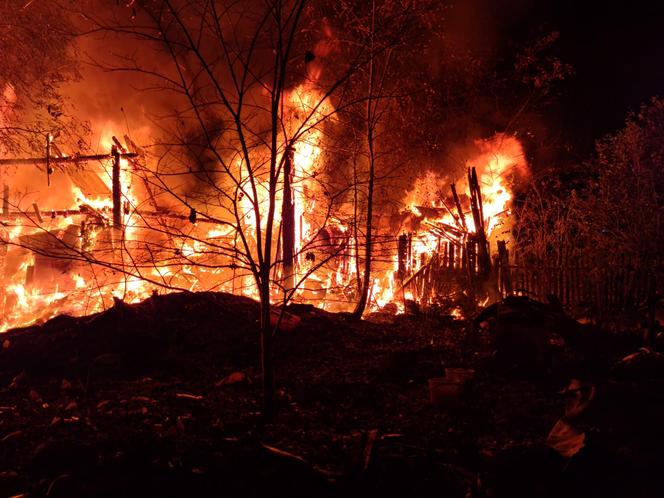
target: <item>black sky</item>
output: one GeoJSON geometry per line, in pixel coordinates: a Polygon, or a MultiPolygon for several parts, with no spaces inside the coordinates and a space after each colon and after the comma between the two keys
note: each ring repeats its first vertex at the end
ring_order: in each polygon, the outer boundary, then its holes
{"type": "Polygon", "coordinates": [[[540,34],[559,30],[560,37],[555,48],[555,54],[574,67],[575,74],[560,85],[558,107],[551,112],[549,126],[561,127],[566,141],[578,154],[590,151],[595,140],[605,134],[621,128],[629,110],[638,110],[640,105],[656,95],[664,96],[664,2],[637,0],[633,1],[535,0],[460,0],[459,6],[465,18],[462,29],[470,29],[469,37],[481,44],[499,44],[507,51],[540,34]]]}
{"type": "Polygon", "coordinates": [[[598,137],[619,128],[624,122],[628,110],[637,110],[640,105],[656,95],[664,96],[664,5],[658,1],[648,2],[639,1],[627,2],[553,2],[549,3],[552,22],[558,24],[561,33],[560,44],[560,56],[574,67],[575,75],[565,86],[561,101],[564,121],[570,124],[580,145],[584,145],[598,137]]]}

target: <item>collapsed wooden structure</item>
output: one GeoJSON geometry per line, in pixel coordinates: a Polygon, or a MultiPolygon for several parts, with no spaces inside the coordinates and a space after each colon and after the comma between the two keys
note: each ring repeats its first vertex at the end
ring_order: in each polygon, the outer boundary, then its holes
{"type": "MultiPolygon", "coordinates": [[[[495,300],[511,295],[525,295],[541,301],[555,301],[576,316],[584,316],[601,323],[609,322],[616,317],[632,314],[653,316],[664,286],[664,262],[645,265],[622,256],[614,265],[600,267],[588,257],[558,261],[526,261],[514,248],[511,255],[505,240],[497,240],[495,247],[489,247],[482,208],[480,187],[474,169],[470,167],[468,174],[471,213],[476,229],[474,233],[468,231],[455,185],[450,186],[457,213],[449,212],[455,221],[455,226],[432,222],[425,222],[426,229],[439,238],[437,248],[423,261],[414,261],[412,255],[412,234],[401,235],[398,242],[399,274],[402,288],[411,292],[414,299],[422,305],[458,298],[459,292],[476,301],[495,300]]],[[[417,209],[435,219],[437,212],[429,213],[425,207],[417,209]]]]}
{"type": "MultiPolygon", "coordinates": [[[[37,158],[11,159],[0,159],[0,166],[19,165],[45,165],[46,179],[49,186],[53,171],[52,164],[82,163],[112,159],[112,191],[113,213],[112,218],[114,227],[121,228],[122,210],[122,193],[120,179],[120,163],[121,157],[130,158],[138,157],[138,153],[124,151],[118,140],[113,136],[115,142],[109,154],[60,156],[51,157],[50,137],[47,142],[46,156],[37,158]]],[[[37,204],[33,204],[33,213],[19,210],[11,211],[9,203],[9,188],[6,184],[3,189],[2,218],[7,218],[19,216],[30,216],[34,214],[37,219],[41,220],[42,216],[37,204]]],[[[86,214],[85,207],[78,210],[68,209],[50,211],[52,216],[68,216],[76,214],[86,214]]],[[[70,175],[75,182],[76,178],[70,175]]]]}
{"type": "Polygon", "coordinates": [[[401,287],[410,290],[417,301],[427,304],[462,287],[473,296],[482,291],[490,280],[492,272],[492,264],[486,230],[481,191],[475,167],[470,167],[468,171],[470,209],[475,229],[470,231],[455,184],[450,185],[455,212],[444,203],[442,208],[417,207],[426,218],[431,217],[435,221],[425,220],[424,227],[438,238],[437,249],[423,261],[414,261],[412,249],[412,234],[400,235],[398,243],[398,273],[401,287]],[[436,220],[445,210],[455,222],[454,226],[436,220]]]}
{"type": "MultiPolygon", "coordinates": [[[[422,228],[437,237],[437,247],[429,254],[417,256],[413,250],[413,234],[402,234],[395,240],[398,265],[394,280],[402,292],[395,292],[395,300],[405,295],[407,289],[416,301],[426,305],[463,292],[469,298],[475,300],[495,299],[514,294],[524,294],[543,300],[552,295],[568,309],[587,309],[596,317],[602,318],[615,311],[638,307],[653,301],[660,280],[653,272],[628,264],[596,271],[586,262],[577,260],[563,264],[543,262],[526,266],[517,253],[510,255],[505,241],[498,241],[495,249],[489,246],[481,189],[475,168],[467,168],[469,211],[474,226],[469,228],[456,185],[450,185],[451,201],[438,208],[417,206],[423,217],[422,228]],[[444,213],[453,223],[440,222],[444,213]]],[[[139,156],[132,142],[125,137],[132,150],[128,150],[113,136],[113,144],[109,154],[54,156],[48,139],[45,157],[22,159],[0,159],[0,166],[38,164],[45,166],[46,180],[49,185],[54,166],[106,160],[112,160],[111,190],[95,175],[96,179],[112,198],[111,228],[121,230],[124,206],[120,170],[121,158],[133,160],[139,156]]],[[[294,205],[291,190],[293,151],[288,148],[284,160],[284,190],[279,250],[283,265],[284,287],[292,290],[294,269],[296,263],[294,205]]],[[[34,250],[42,260],[64,256],[68,247],[80,250],[83,231],[73,226],[60,231],[61,247],[55,248],[49,242],[49,231],[27,235],[21,244],[34,250]]],[[[26,211],[11,209],[9,199],[9,186],[3,188],[1,219],[29,217],[32,223],[43,223],[45,216],[96,216],[93,208],[83,205],[76,209],[64,209],[42,212],[36,202],[26,211]]],[[[152,198],[153,211],[135,211],[142,217],[165,217],[192,222],[205,220],[182,214],[161,211],[152,198]]],[[[77,186],[100,189],[90,177],[85,177],[78,167],[68,171],[77,186]]],[[[388,260],[394,257],[393,253],[383,257],[388,260]]],[[[105,247],[113,247],[112,239],[105,247]]],[[[376,246],[386,246],[383,241],[376,246]]],[[[350,271],[350,264],[343,266],[350,271]]]]}

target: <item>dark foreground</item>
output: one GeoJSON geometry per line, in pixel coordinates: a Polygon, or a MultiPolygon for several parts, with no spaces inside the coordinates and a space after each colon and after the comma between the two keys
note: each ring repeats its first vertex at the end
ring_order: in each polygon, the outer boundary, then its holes
{"type": "Polygon", "coordinates": [[[591,332],[578,344],[548,343],[542,360],[536,346],[510,339],[505,347],[518,349],[516,363],[500,364],[490,355],[495,346],[487,332],[471,332],[468,324],[440,313],[400,316],[386,324],[363,322],[301,306],[289,309],[300,323],[277,337],[278,415],[267,422],[261,415],[256,302],[223,294],[157,296],[137,306],[120,304],[102,314],[84,318],[59,317],[41,326],[1,335],[0,372],[0,496],[52,497],[217,496],[341,497],[368,496],[498,497],[503,496],[610,496],[651,497],[664,495],[661,440],[664,433],[664,375],[657,356],[616,369],[616,361],[637,349],[633,340],[591,332]],[[545,446],[545,438],[565,410],[561,389],[573,376],[590,380],[597,389],[595,406],[585,420],[587,450],[567,460],[545,446]],[[464,367],[476,370],[459,399],[448,406],[431,406],[427,379],[442,376],[444,367],[464,367]],[[518,355],[537,357],[519,365],[518,355]]]}

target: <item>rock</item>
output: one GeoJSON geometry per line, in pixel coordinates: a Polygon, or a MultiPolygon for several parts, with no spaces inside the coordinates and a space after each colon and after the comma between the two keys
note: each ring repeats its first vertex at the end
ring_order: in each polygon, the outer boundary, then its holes
{"type": "Polygon", "coordinates": [[[23,437],[24,432],[20,430],[16,430],[4,436],[0,441],[0,442],[5,443],[15,441],[23,437]]]}
{"type": "Polygon", "coordinates": [[[623,358],[614,365],[611,371],[612,376],[622,379],[636,380],[643,379],[664,379],[664,355],[658,352],[646,348],[642,348],[637,351],[623,358]]]}
{"type": "Polygon", "coordinates": [[[273,308],[270,312],[270,323],[271,327],[275,327],[279,321],[281,316],[281,320],[279,330],[281,331],[288,332],[293,330],[302,322],[300,317],[284,311],[282,317],[282,309],[273,308]]]}
{"type": "Polygon", "coordinates": [[[245,384],[249,383],[246,373],[240,371],[236,371],[226,376],[215,384],[216,387],[226,386],[228,385],[245,384]]]}
{"type": "Polygon", "coordinates": [[[66,411],[70,411],[74,410],[78,408],[78,405],[76,401],[74,400],[72,400],[65,406],[64,410],[66,411]]]}
{"type": "Polygon", "coordinates": [[[27,382],[27,375],[25,371],[23,371],[17,375],[13,378],[11,383],[9,387],[9,389],[18,389],[25,386],[27,382]]]}

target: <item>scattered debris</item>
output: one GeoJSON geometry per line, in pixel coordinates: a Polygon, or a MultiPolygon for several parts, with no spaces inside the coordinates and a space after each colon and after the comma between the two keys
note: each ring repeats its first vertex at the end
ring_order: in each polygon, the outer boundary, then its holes
{"type": "Polygon", "coordinates": [[[176,393],[176,398],[183,399],[195,400],[198,401],[203,399],[205,398],[201,395],[195,395],[188,393],[176,393]]]}
{"type": "MultiPolygon", "coordinates": [[[[631,387],[641,382],[604,381],[588,410],[578,419],[561,415],[563,404],[553,382],[534,381],[531,377],[513,379],[486,368],[485,358],[464,350],[466,323],[423,313],[415,318],[401,315],[388,325],[348,319],[345,315],[302,308],[288,309],[301,320],[299,326],[275,339],[277,417],[268,421],[261,415],[258,354],[257,303],[231,295],[160,295],[162,312],[156,315],[151,305],[126,305],[119,329],[117,307],[87,319],[59,319],[34,328],[6,333],[13,347],[0,351],[0,383],[4,387],[0,420],[3,467],[18,472],[9,489],[0,481],[0,494],[7,496],[21,492],[43,497],[53,482],[51,496],[86,494],[116,497],[136,488],[144,495],[197,494],[311,496],[437,496],[442,490],[452,498],[478,495],[485,464],[510,448],[544,446],[548,432],[549,452],[559,459],[574,460],[594,443],[587,417],[601,415],[596,424],[622,454],[630,454],[644,472],[661,460],[662,452],[651,440],[656,440],[664,407],[653,383],[631,387]],[[634,406],[618,390],[635,391],[638,399],[651,392],[647,405],[638,405],[624,435],[616,436],[623,415],[605,406],[634,406]],[[440,378],[443,392],[427,392],[428,382],[440,378]],[[45,401],[37,404],[29,396],[32,391],[45,401]],[[437,404],[455,409],[431,409],[437,404]]],[[[496,346],[488,330],[477,336],[483,351],[496,346]]],[[[638,483],[657,497],[659,488],[654,482],[638,483]]],[[[625,348],[617,359],[634,350],[625,348]]]]}
{"type": "Polygon", "coordinates": [[[368,470],[371,460],[373,452],[374,446],[378,437],[379,432],[378,429],[372,429],[366,432],[366,441],[364,447],[362,461],[362,468],[365,472],[368,470]]]}

